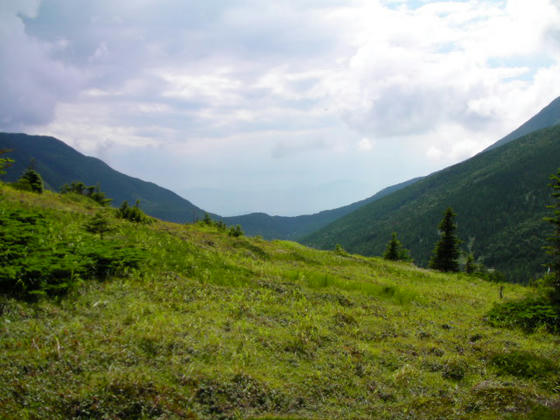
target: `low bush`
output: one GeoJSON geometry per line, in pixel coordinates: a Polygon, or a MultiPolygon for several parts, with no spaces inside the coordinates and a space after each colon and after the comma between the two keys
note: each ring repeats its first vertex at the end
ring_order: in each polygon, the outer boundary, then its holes
{"type": "Polygon", "coordinates": [[[61,193],[64,194],[74,193],[75,194],[82,195],[91,199],[103,206],[109,205],[112,201],[112,199],[106,198],[105,193],[102,192],[99,185],[95,186],[87,186],[81,182],[73,182],[70,184],[64,184],[61,188],[61,193]]]}
{"type": "Polygon", "coordinates": [[[12,186],[20,190],[29,191],[37,193],[43,193],[44,187],[42,178],[39,173],[32,169],[27,169],[22,175],[17,182],[13,183],[12,186]]]}
{"type": "Polygon", "coordinates": [[[496,368],[499,374],[508,374],[516,377],[529,378],[536,378],[545,376],[552,371],[555,371],[555,366],[550,360],[538,356],[530,352],[524,351],[512,351],[507,353],[497,353],[492,355],[490,359],[490,364],[496,368]]]}
{"type": "Polygon", "coordinates": [[[238,237],[243,235],[244,233],[240,225],[235,225],[237,226],[231,226],[228,232],[228,235],[234,237],[238,237]]]}
{"type": "Polygon", "coordinates": [[[487,315],[487,320],[492,326],[501,327],[520,328],[528,332],[534,331],[538,328],[546,328],[549,332],[556,333],[560,333],[560,308],[552,303],[547,297],[538,297],[508,302],[501,304],[495,304],[487,315]]]}
{"type": "Polygon", "coordinates": [[[0,250],[0,292],[21,297],[28,297],[34,295],[47,295],[63,294],[82,280],[93,278],[105,278],[110,275],[125,274],[129,269],[138,268],[144,253],[138,249],[122,246],[116,242],[96,240],[92,237],[53,239],[55,229],[42,214],[23,210],[0,211],[0,242],[3,246],[0,250]]]}
{"type": "Polygon", "coordinates": [[[116,210],[117,217],[133,222],[138,223],[151,223],[152,219],[143,212],[139,207],[139,201],[136,201],[135,205],[131,207],[127,201],[123,201],[119,209],[116,210]]]}
{"type": "Polygon", "coordinates": [[[86,223],[84,227],[88,232],[93,233],[99,233],[101,239],[103,239],[104,233],[112,231],[112,229],[108,220],[102,212],[98,212],[86,223]]]}

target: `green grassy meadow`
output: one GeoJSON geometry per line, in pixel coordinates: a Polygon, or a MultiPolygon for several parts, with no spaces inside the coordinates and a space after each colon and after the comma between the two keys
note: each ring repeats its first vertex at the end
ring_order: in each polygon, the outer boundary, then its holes
{"type": "Polygon", "coordinates": [[[52,241],[62,236],[66,242],[95,241],[98,237],[82,228],[96,213],[103,212],[113,227],[104,237],[145,252],[139,269],[97,280],[80,280],[67,294],[23,299],[0,294],[0,419],[85,418],[116,419],[156,418],[165,419],[447,419],[558,418],[560,414],[560,337],[542,330],[529,334],[516,330],[492,328],[485,320],[485,314],[500,300],[499,289],[503,285],[504,301],[531,295],[535,290],[520,285],[491,283],[463,275],[441,274],[409,265],[331,251],[317,251],[292,242],[230,236],[216,227],[200,224],[182,225],[157,221],[150,224],[138,224],[115,218],[115,209],[101,207],[87,198],[48,192],[40,195],[16,190],[0,183],[0,213],[21,210],[41,212],[51,228],[52,241]]]}

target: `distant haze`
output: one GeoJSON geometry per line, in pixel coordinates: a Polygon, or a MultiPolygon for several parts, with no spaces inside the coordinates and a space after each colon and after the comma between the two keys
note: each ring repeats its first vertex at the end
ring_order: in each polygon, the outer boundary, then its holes
{"type": "Polygon", "coordinates": [[[454,1],[402,0],[203,0],[122,1],[0,0],[0,131],[53,135],[84,153],[101,158],[117,170],[172,189],[204,209],[225,215],[262,211],[272,214],[293,215],[337,207],[369,196],[386,186],[428,173],[471,156],[507,134],[560,95],[560,3],[555,0],[454,1]]]}

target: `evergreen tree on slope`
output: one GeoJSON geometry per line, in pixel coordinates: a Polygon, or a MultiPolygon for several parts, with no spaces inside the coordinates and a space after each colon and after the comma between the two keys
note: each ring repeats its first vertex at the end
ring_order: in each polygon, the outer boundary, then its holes
{"type": "Polygon", "coordinates": [[[429,263],[429,267],[444,272],[459,272],[459,265],[458,260],[460,253],[459,247],[460,241],[455,233],[457,226],[455,222],[455,217],[456,215],[450,206],[446,211],[443,218],[438,227],[440,234],[440,238],[436,245],[429,263]]]}
{"type": "Polygon", "coordinates": [[[392,233],[392,238],[387,244],[387,246],[383,256],[384,259],[395,261],[411,261],[410,255],[408,250],[403,247],[401,242],[399,241],[395,232],[392,233]]]}

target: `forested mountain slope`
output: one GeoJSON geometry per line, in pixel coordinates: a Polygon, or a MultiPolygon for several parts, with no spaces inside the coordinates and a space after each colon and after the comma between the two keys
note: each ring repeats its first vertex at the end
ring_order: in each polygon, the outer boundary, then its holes
{"type": "Polygon", "coordinates": [[[391,236],[391,232],[397,232],[404,245],[409,248],[417,264],[426,265],[438,237],[437,226],[446,208],[450,206],[457,212],[458,234],[465,243],[464,248],[470,243],[476,257],[480,258],[486,265],[501,270],[512,280],[522,282],[544,271],[545,253],[542,248],[548,227],[542,219],[548,211],[545,207],[550,201],[549,176],[557,171],[560,164],[560,125],[549,128],[537,131],[497,148],[482,153],[466,161],[433,174],[410,186],[363,207],[306,238],[303,243],[319,248],[332,249],[338,242],[349,251],[369,255],[380,255],[391,236]]]}

